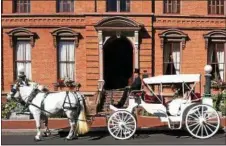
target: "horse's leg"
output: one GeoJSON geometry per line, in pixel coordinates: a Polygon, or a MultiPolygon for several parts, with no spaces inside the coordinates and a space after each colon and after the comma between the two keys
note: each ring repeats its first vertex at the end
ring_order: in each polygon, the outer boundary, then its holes
{"type": "Polygon", "coordinates": [[[66,140],[71,140],[75,138],[77,136],[74,134],[75,130],[75,125],[74,112],[71,110],[65,110],[65,112],[69,120],[70,126],[70,130],[68,136],[67,135],[66,140]]]}
{"type": "Polygon", "coordinates": [[[41,114],[39,113],[35,114],[33,114],[36,124],[37,131],[37,135],[35,136],[35,140],[38,141],[42,140],[41,139],[40,136],[41,138],[41,120],[40,122],[41,118],[40,120],[41,116],[40,118],[41,114]]]}
{"type": "Polygon", "coordinates": [[[45,131],[43,133],[45,137],[46,135],[46,137],[51,135],[51,133],[48,127],[48,116],[44,116],[44,123],[45,131]]]}

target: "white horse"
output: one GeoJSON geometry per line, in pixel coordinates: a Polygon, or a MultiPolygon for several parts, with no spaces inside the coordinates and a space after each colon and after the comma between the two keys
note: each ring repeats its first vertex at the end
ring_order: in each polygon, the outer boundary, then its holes
{"type": "Polygon", "coordinates": [[[42,93],[43,86],[41,85],[36,84],[32,84],[28,86],[24,86],[17,83],[15,83],[11,91],[7,96],[7,100],[11,100],[12,99],[18,101],[22,101],[29,104],[28,108],[33,116],[36,123],[37,133],[36,137],[35,135],[35,140],[37,141],[41,140],[41,121],[44,118],[45,129],[44,136],[48,136],[51,134],[48,127],[48,118],[50,115],[57,114],[60,110],[64,110],[69,120],[70,126],[70,130],[68,135],[65,140],[71,140],[75,138],[78,134],[84,134],[88,132],[89,130],[89,126],[87,122],[86,117],[88,110],[86,106],[85,100],[83,95],[77,92],[69,92],[67,91],[63,92],[51,93],[47,94],[43,92],[42,93]]]}

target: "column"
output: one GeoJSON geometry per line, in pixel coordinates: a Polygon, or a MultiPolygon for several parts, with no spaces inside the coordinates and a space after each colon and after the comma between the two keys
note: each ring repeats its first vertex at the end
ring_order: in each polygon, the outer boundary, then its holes
{"type": "Polygon", "coordinates": [[[135,50],[134,51],[135,55],[134,53],[135,59],[135,63],[134,61],[135,65],[135,68],[139,68],[139,35],[138,31],[134,31],[135,43],[135,49],[134,47],[135,50]]]}
{"type": "Polygon", "coordinates": [[[99,76],[98,85],[98,89],[101,91],[103,87],[104,83],[103,76],[103,37],[102,32],[100,29],[98,32],[98,36],[99,44],[98,42],[99,52],[99,76]]]}

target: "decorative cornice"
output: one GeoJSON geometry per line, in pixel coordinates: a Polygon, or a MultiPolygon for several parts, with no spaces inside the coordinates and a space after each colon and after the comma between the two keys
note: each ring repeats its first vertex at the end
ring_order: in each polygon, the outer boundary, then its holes
{"type": "Polygon", "coordinates": [[[178,27],[174,26],[154,26],[154,29],[159,30],[175,29],[186,30],[208,30],[221,29],[222,30],[226,28],[224,27],[184,27],[176,26],[178,27]]]}
{"type": "Polygon", "coordinates": [[[162,15],[156,14],[158,15],[154,15],[154,17],[159,18],[186,18],[201,19],[226,19],[226,16],[224,15],[213,15],[215,16],[209,15],[171,15],[173,14],[168,15],[166,14],[162,15]]]}
{"type": "Polygon", "coordinates": [[[85,24],[85,19],[83,18],[66,17],[62,18],[55,18],[57,17],[51,18],[52,17],[46,18],[47,17],[41,18],[40,17],[38,18],[34,17],[30,18],[25,17],[19,18],[14,17],[10,18],[2,18],[2,27],[13,26],[18,27],[19,25],[22,26],[27,26],[31,27],[38,26],[50,26],[48,25],[55,26],[60,26],[75,25],[80,26],[85,24]]]}
{"type": "Polygon", "coordinates": [[[107,12],[103,13],[91,13],[75,14],[64,14],[66,13],[62,14],[58,13],[52,14],[25,14],[27,15],[23,14],[14,13],[12,14],[2,14],[3,19],[5,17],[79,17],[94,16],[98,17],[109,16],[132,16],[133,18],[133,16],[137,17],[135,16],[144,17],[150,17],[154,15],[153,13],[130,13],[132,12],[127,13],[119,12],[121,13],[115,12],[117,13],[111,12],[107,12]]]}
{"type": "Polygon", "coordinates": [[[120,16],[114,16],[116,17],[111,17],[105,18],[96,23],[94,26],[96,29],[97,30],[115,30],[119,29],[140,30],[143,26],[144,25],[140,24],[137,22],[133,20],[126,17],[120,16]]]}
{"type": "Polygon", "coordinates": [[[35,39],[37,36],[37,34],[33,32],[29,31],[29,30],[22,27],[18,27],[20,28],[16,28],[6,33],[9,35],[10,39],[10,43],[11,47],[15,46],[13,45],[14,41],[12,40],[17,39],[21,39],[21,38],[25,39],[30,40],[30,43],[32,47],[34,47],[34,43],[35,39]]]}
{"type": "Polygon", "coordinates": [[[170,39],[173,40],[181,41],[182,43],[182,47],[184,50],[186,41],[188,39],[188,35],[181,31],[182,30],[176,29],[169,29],[161,33],[159,33],[159,37],[161,38],[161,48],[163,48],[164,44],[164,42],[170,40],[170,39]]]}
{"type": "Polygon", "coordinates": [[[183,25],[189,24],[190,26],[195,25],[195,26],[202,25],[200,26],[205,25],[203,26],[212,25],[225,25],[226,21],[226,18],[225,20],[223,19],[204,19],[206,20],[202,19],[189,19],[185,20],[181,19],[157,19],[154,24],[156,25],[161,24],[164,26],[164,25],[168,25],[166,26],[174,24],[183,25]]]}
{"type": "Polygon", "coordinates": [[[61,27],[61,28],[56,29],[51,32],[51,33],[53,37],[54,42],[53,40],[53,42],[55,47],[57,48],[57,40],[60,39],[69,39],[74,41],[76,47],[78,47],[78,42],[79,44],[78,39],[79,41],[78,36],[81,34],[77,32],[76,32],[73,30],[69,28],[65,27],[61,27]]]}
{"type": "Polygon", "coordinates": [[[203,35],[203,36],[205,40],[205,48],[208,49],[210,41],[219,41],[226,42],[226,30],[215,30],[208,32],[208,33],[203,35]]]}

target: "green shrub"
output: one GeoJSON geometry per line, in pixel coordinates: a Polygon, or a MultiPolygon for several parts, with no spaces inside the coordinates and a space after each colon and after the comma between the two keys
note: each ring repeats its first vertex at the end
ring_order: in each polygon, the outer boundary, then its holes
{"type": "Polygon", "coordinates": [[[9,102],[3,103],[0,105],[2,106],[1,109],[2,114],[1,117],[3,119],[9,119],[10,116],[13,111],[17,106],[17,102],[13,101],[7,101],[9,102]]]}
{"type": "Polygon", "coordinates": [[[222,91],[224,92],[214,95],[213,96],[214,108],[218,111],[222,112],[222,115],[226,115],[226,90],[222,91]]]}

